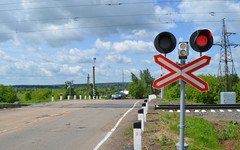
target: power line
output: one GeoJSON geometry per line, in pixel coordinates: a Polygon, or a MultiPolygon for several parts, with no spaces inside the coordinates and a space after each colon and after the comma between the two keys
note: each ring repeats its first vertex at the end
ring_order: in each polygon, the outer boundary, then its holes
{"type": "MultiPolygon", "coordinates": [[[[28,1],[18,2],[14,2],[0,3],[0,5],[14,5],[19,4],[34,3],[41,3],[48,2],[46,3],[53,2],[65,2],[63,1],[68,2],[72,0],[44,0],[42,1],[28,1]]],[[[139,4],[152,3],[170,3],[168,2],[175,3],[181,2],[184,3],[190,3],[195,1],[190,0],[186,1],[178,0],[161,0],[163,1],[159,1],[155,2],[157,1],[145,2],[133,2],[128,4],[137,4],[135,3],[139,4]]],[[[209,2],[214,1],[224,2],[227,0],[200,0],[196,2],[204,2],[211,1],[209,2]]],[[[117,3],[108,3],[105,5],[115,5],[124,4],[120,2],[119,2],[117,3]]],[[[85,0],[81,0],[83,1],[85,0]]]]}
{"type": "Polygon", "coordinates": [[[177,13],[173,12],[158,14],[148,13],[150,14],[127,14],[111,15],[95,16],[85,16],[81,17],[75,16],[77,17],[60,18],[55,18],[43,19],[39,19],[23,20],[8,21],[4,21],[0,22],[1,23],[15,23],[28,22],[32,22],[47,21],[51,21],[68,20],[72,20],[77,21],[81,19],[86,19],[99,18],[103,18],[120,17],[136,17],[141,16],[139,17],[146,16],[165,16],[184,15],[202,14],[210,14],[211,16],[215,15],[219,13],[240,13],[240,10],[239,12],[235,11],[237,12],[204,12],[190,13],[192,12],[186,13],[177,13]]]}
{"type": "MultiPolygon", "coordinates": [[[[3,33],[5,32],[0,33],[1,34],[17,34],[26,33],[43,32],[52,32],[56,31],[71,30],[89,29],[98,28],[110,28],[121,27],[138,26],[143,26],[156,25],[167,24],[184,23],[202,22],[219,22],[222,20],[217,20],[213,21],[215,20],[207,21],[196,20],[194,21],[190,21],[182,22],[184,21],[174,22],[162,22],[148,23],[144,23],[128,24],[116,24],[110,25],[88,26],[83,26],[71,28],[66,28],[52,29],[36,30],[23,31],[7,32],[3,33]]],[[[229,22],[239,22],[240,20],[229,20],[229,22]]]]}
{"type": "MultiPolygon", "coordinates": [[[[121,2],[117,3],[106,3],[90,4],[85,4],[75,5],[59,6],[53,6],[37,7],[20,8],[10,9],[6,9],[0,10],[0,12],[5,11],[24,11],[28,10],[45,9],[62,8],[67,8],[82,7],[86,7],[103,6],[116,6],[127,5],[148,4],[158,4],[168,2],[182,2],[180,1],[171,1],[165,0],[167,1],[158,1],[156,2],[152,1],[148,2],[150,1],[142,2],[129,2],[119,3],[121,2]]],[[[197,2],[205,1],[203,2],[208,1],[220,1],[225,2],[225,0],[202,0],[197,2]]],[[[192,2],[190,1],[184,1],[187,2],[192,2]]]]}

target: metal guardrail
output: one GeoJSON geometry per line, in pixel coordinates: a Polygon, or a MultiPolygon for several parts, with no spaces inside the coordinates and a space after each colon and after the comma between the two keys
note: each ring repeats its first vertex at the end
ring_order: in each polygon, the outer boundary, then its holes
{"type": "Polygon", "coordinates": [[[0,104],[0,109],[9,108],[19,108],[24,106],[28,106],[31,104],[0,104]]]}
{"type": "MultiPolygon", "coordinates": [[[[188,109],[240,109],[240,104],[198,104],[194,105],[185,105],[185,108],[188,109]]],[[[155,109],[180,109],[180,105],[155,105],[155,109]]]]}

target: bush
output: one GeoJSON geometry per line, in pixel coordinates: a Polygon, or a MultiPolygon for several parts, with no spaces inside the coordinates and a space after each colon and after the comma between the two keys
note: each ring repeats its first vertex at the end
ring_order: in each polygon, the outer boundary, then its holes
{"type": "Polygon", "coordinates": [[[17,91],[12,87],[11,86],[7,87],[3,85],[0,85],[0,102],[9,103],[14,103],[15,101],[19,101],[18,97],[17,96],[17,91]]]}
{"type": "Polygon", "coordinates": [[[31,100],[31,92],[27,91],[24,93],[24,100],[26,101],[31,100]]]}
{"type": "Polygon", "coordinates": [[[51,99],[52,91],[50,89],[46,88],[44,89],[37,89],[32,92],[31,97],[33,99],[38,100],[42,100],[51,99]]]}

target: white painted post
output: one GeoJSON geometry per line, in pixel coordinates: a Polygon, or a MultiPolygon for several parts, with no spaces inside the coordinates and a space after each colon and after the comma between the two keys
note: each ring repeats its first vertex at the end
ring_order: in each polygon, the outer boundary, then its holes
{"type": "Polygon", "coordinates": [[[84,98],[86,101],[87,97],[86,94],[84,98]]]}
{"type": "Polygon", "coordinates": [[[79,99],[82,100],[82,95],[79,95],[79,99]]]}
{"type": "Polygon", "coordinates": [[[96,96],[97,101],[98,100],[98,96],[96,96]]]}
{"type": "Polygon", "coordinates": [[[76,100],[76,95],[74,95],[74,100],[76,100]]]}
{"type": "Polygon", "coordinates": [[[70,96],[68,94],[68,100],[70,100],[70,96]]]}
{"type": "Polygon", "coordinates": [[[89,96],[89,100],[91,100],[91,96],[89,96]]]}
{"type": "Polygon", "coordinates": [[[143,109],[139,109],[138,112],[138,120],[141,120],[141,123],[142,131],[144,131],[144,115],[143,114],[144,110],[143,109]]]}
{"type": "Polygon", "coordinates": [[[142,150],[142,132],[141,125],[141,121],[135,121],[133,125],[134,129],[133,128],[134,131],[133,132],[134,136],[133,134],[134,140],[134,144],[133,142],[134,146],[134,150],[142,150]]]}
{"type": "Polygon", "coordinates": [[[54,102],[54,95],[52,95],[52,102],[54,102]]]}
{"type": "Polygon", "coordinates": [[[95,100],[95,96],[93,96],[93,100],[95,100]]]}
{"type": "Polygon", "coordinates": [[[146,115],[148,112],[148,99],[146,99],[145,98],[144,103],[146,103],[146,115]]]}
{"type": "Polygon", "coordinates": [[[153,99],[156,99],[158,97],[154,94],[152,94],[148,96],[149,102],[153,99]]]}
{"type": "Polygon", "coordinates": [[[144,109],[144,114],[143,112],[144,116],[144,122],[146,122],[146,103],[143,103],[142,106],[143,111],[144,109]]]}
{"type": "Polygon", "coordinates": [[[62,101],[62,93],[60,96],[60,101],[62,101]]]}
{"type": "Polygon", "coordinates": [[[100,99],[101,101],[101,97],[100,95],[100,99]]]}

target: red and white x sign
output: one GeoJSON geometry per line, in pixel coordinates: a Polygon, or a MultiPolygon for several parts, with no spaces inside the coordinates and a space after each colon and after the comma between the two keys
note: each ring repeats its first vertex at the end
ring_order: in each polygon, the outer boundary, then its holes
{"type": "Polygon", "coordinates": [[[209,64],[210,62],[211,57],[207,56],[203,56],[183,66],[180,66],[167,58],[164,56],[160,54],[154,56],[155,62],[157,63],[169,71],[171,72],[154,81],[153,87],[159,89],[167,85],[176,81],[176,80],[183,79],[183,80],[199,90],[203,92],[203,91],[207,91],[209,90],[208,85],[206,82],[191,73],[209,64]]]}

